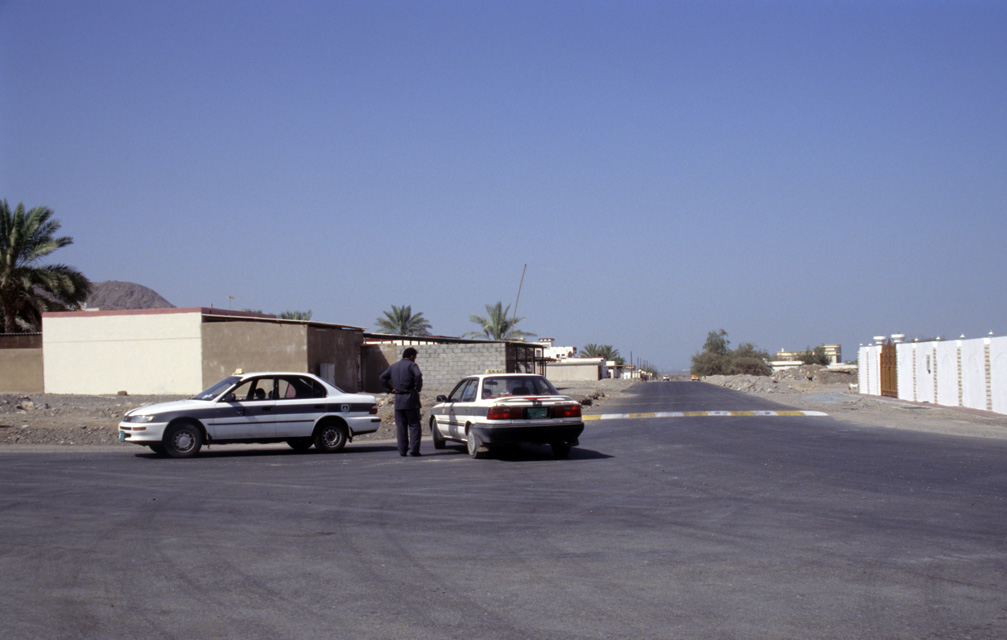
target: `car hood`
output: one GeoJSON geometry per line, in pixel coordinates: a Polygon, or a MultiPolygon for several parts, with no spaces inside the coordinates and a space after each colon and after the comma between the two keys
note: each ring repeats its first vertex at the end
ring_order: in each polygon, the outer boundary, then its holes
{"type": "Polygon", "coordinates": [[[186,399],[148,405],[137,408],[127,412],[125,416],[140,415],[156,415],[162,413],[171,412],[193,408],[201,408],[210,406],[213,402],[201,400],[186,399]]]}

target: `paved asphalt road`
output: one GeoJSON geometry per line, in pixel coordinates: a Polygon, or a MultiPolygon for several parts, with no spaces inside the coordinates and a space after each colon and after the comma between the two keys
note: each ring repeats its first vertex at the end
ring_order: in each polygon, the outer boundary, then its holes
{"type": "MultiPolygon", "coordinates": [[[[569,460],[553,461],[547,448],[530,448],[473,461],[460,448],[437,452],[425,441],[423,458],[400,458],[390,443],[349,445],[341,455],[298,454],[281,447],[219,447],[192,461],[157,458],[130,444],[96,451],[68,449],[56,453],[7,448],[0,452],[0,638],[27,638],[477,638],[484,639],[661,638],[1007,638],[1007,442],[856,427],[825,416],[704,416],[591,421],[569,460]]],[[[644,384],[605,412],[762,410],[783,408],[703,383],[673,382],[644,384]]]]}

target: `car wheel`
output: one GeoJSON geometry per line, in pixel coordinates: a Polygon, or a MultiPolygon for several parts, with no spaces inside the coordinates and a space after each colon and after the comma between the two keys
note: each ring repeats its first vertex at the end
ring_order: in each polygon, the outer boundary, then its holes
{"type": "Polygon", "coordinates": [[[554,457],[558,459],[565,459],[568,457],[572,447],[568,444],[559,442],[553,442],[551,446],[554,457]]]}
{"type": "Polygon", "coordinates": [[[197,455],[203,443],[202,433],[198,426],[190,422],[183,422],[169,426],[164,435],[162,445],[164,452],[169,456],[175,458],[185,458],[197,455]]]}
{"type": "Polygon", "coordinates": [[[347,433],[345,425],[334,422],[328,422],[322,424],[317,427],[314,437],[314,443],[317,450],[326,453],[332,453],[340,451],[345,445],[347,441],[347,433]]]}
{"type": "Polygon", "coordinates": [[[469,430],[467,437],[467,450],[470,457],[477,459],[483,457],[483,453],[479,450],[482,448],[482,443],[474,431],[469,430]]]}
{"type": "Polygon", "coordinates": [[[445,440],[442,435],[441,435],[437,426],[436,419],[432,417],[430,420],[430,425],[434,448],[438,450],[445,448],[445,440]]]}
{"type": "Polygon", "coordinates": [[[154,443],[148,445],[152,452],[158,455],[165,455],[165,450],[162,444],[158,443],[154,443]]]}
{"type": "Polygon", "coordinates": [[[303,438],[295,438],[287,440],[286,442],[290,447],[296,451],[302,452],[308,450],[314,443],[311,437],[307,437],[303,438]]]}

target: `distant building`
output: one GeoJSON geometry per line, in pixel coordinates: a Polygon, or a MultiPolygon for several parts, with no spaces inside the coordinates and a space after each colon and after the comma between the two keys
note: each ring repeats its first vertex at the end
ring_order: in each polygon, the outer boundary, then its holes
{"type": "Polygon", "coordinates": [[[573,346],[554,346],[554,338],[541,338],[534,343],[542,347],[542,356],[546,361],[553,360],[557,361],[569,358],[576,357],[577,351],[577,347],[573,346]]]}
{"type": "MultiPolygon", "coordinates": [[[[773,361],[786,362],[799,362],[811,352],[808,350],[789,351],[782,349],[773,356],[773,361]]],[[[824,344],[823,347],[830,364],[842,364],[841,349],[841,344],[824,344]]]]}

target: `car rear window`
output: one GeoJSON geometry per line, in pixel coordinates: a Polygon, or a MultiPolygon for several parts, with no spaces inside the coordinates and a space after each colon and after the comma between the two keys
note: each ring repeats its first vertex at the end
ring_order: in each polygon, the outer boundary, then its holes
{"type": "Polygon", "coordinates": [[[484,379],[483,386],[482,399],[488,399],[507,396],[559,395],[554,386],[545,378],[541,376],[525,376],[515,377],[509,376],[507,377],[492,377],[484,379]]]}

